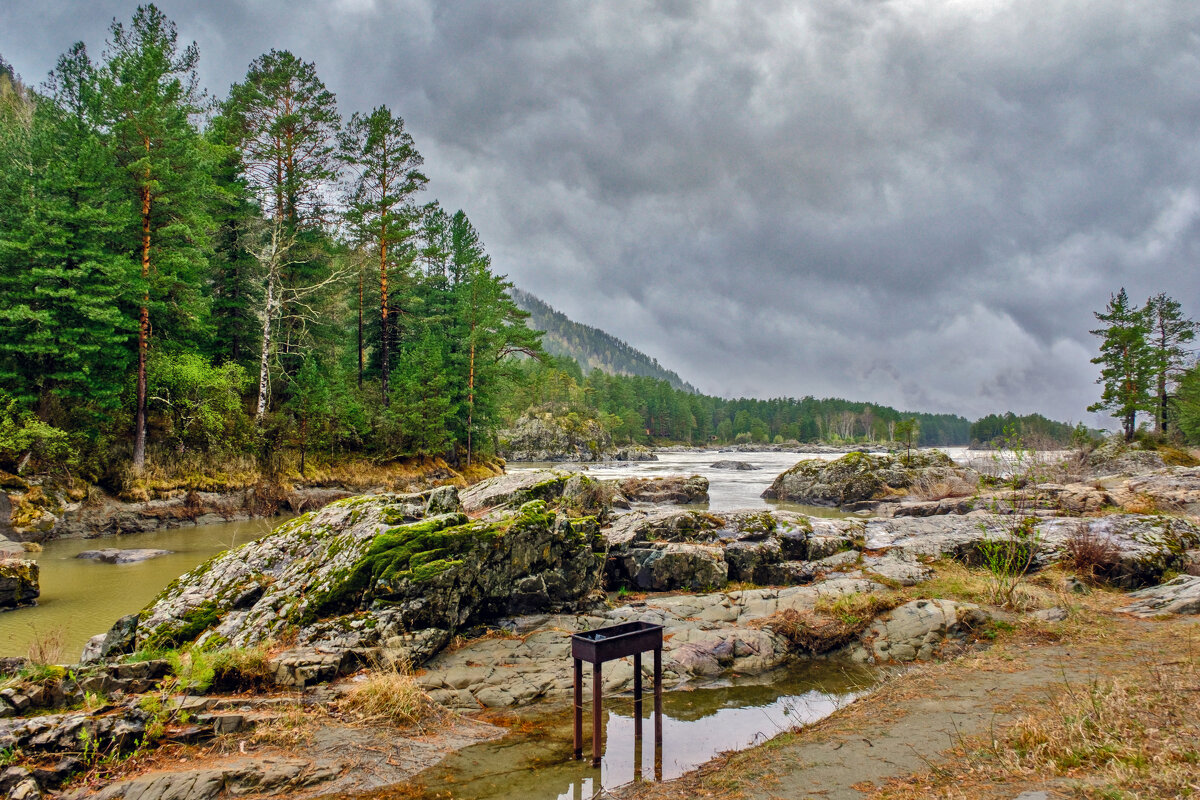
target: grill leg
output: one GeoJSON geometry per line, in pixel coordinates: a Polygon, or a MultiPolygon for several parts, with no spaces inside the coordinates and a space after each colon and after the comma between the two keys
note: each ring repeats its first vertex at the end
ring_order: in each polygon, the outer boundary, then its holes
{"type": "Polygon", "coordinates": [[[642,710],[643,706],[642,699],[641,653],[635,653],[633,657],[634,681],[633,685],[634,701],[633,709],[634,717],[634,725],[635,739],[641,740],[642,734],[642,710]]]}
{"type": "Polygon", "coordinates": [[[593,677],[592,698],[593,702],[592,761],[592,766],[597,768],[601,764],[601,720],[602,686],[601,663],[597,662],[593,666],[593,677]]]}
{"type": "Polygon", "coordinates": [[[580,659],[573,659],[573,702],[574,759],[582,759],[582,709],[583,699],[582,676],[582,663],[580,659]]]}
{"type": "Polygon", "coordinates": [[[662,653],[661,648],[654,649],[653,665],[654,697],[655,731],[655,741],[656,747],[661,747],[662,741],[662,653]]]}

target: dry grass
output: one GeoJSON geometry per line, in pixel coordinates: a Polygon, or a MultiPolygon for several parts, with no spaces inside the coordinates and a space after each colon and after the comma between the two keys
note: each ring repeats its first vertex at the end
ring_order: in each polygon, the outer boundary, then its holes
{"type": "Polygon", "coordinates": [[[1197,716],[1197,693],[1200,689],[1200,648],[1194,636],[1165,661],[1150,661],[1138,669],[1080,685],[1065,682],[1002,732],[989,739],[979,737],[960,742],[948,764],[940,764],[929,773],[895,779],[870,796],[879,800],[914,800],[918,798],[972,798],[993,796],[984,787],[1005,787],[1004,798],[1018,793],[1014,786],[1056,784],[1070,787],[1071,796],[1093,800],[1139,800],[1143,798],[1186,798],[1200,796],[1200,720],[1197,716]]]}
{"type": "Polygon", "coordinates": [[[196,453],[176,454],[157,451],[147,459],[144,469],[140,475],[127,468],[120,477],[120,498],[129,501],[146,501],[152,499],[169,497],[188,490],[211,492],[228,492],[249,489],[264,478],[254,457],[233,454],[215,458],[211,455],[196,453]]]}
{"type": "Polygon", "coordinates": [[[394,660],[380,665],[374,671],[370,672],[339,699],[338,707],[341,712],[362,723],[375,724],[387,724],[406,727],[419,726],[428,722],[441,720],[446,712],[442,707],[432,701],[415,681],[406,663],[394,660]]]}
{"type": "Polygon", "coordinates": [[[1140,493],[1122,504],[1122,509],[1128,513],[1137,514],[1155,514],[1162,510],[1159,506],[1158,501],[1153,497],[1144,493],[1140,493]]]}
{"type": "Polygon", "coordinates": [[[1096,533],[1090,526],[1081,525],[1070,534],[1065,542],[1063,562],[1082,580],[1095,583],[1106,575],[1110,574],[1118,564],[1119,550],[1109,535],[1096,533]]]}
{"type": "Polygon", "coordinates": [[[327,723],[326,715],[322,711],[308,710],[298,704],[283,707],[278,714],[257,724],[249,736],[249,741],[258,745],[266,745],[289,749],[303,747],[311,742],[318,728],[327,723]]]}
{"type": "Polygon", "coordinates": [[[288,452],[279,453],[273,475],[265,474],[256,460],[251,456],[235,454],[218,458],[198,453],[177,454],[159,451],[149,457],[143,472],[139,475],[128,469],[120,476],[120,499],[143,502],[158,498],[169,498],[188,491],[229,492],[254,489],[258,491],[265,485],[278,486],[284,493],[292,491],[293,485],[345,487],[356,491],[382,487],[390,491],[419,491],[434,485],[450,484],[463,487],[503,473],[503,461],[481,460],[461,472],[450,467],[443,459],[426,457],[380,462],[365,458],[324,459],[310,455],[304,475],[300,475],[298,454],[288,452]]]}
{"type": "Polygon", "coordinates": [[[940,480],[929,475],[924,475],[910,487],[910,494],[918,499],[928,501],[936,501],[949,498],[971,496],[977,492],[977,486],[958,476],[951,476],[940,480]]]}
{"type": "Polygon", "coordinates": [[[750,623],[755,626],[767,628],[786,639],[793,645],[814,654],[825,653],[850,643],[880,614],[905,602],[909,598],[901,592],[859,593],[841,596],[835,599],[820,598],[812,611],[787,609],[750,623]]]}
{"type": "Polygon", "coordinates": [[[44,631],[39,631],[35,626],[31,624],[32,637],[27,650],[27,656],[32,664],[41,665],[52,665],[60,663],[65,649],[66,637],[66,630],[60,626],[50,628],[44,631]]]}

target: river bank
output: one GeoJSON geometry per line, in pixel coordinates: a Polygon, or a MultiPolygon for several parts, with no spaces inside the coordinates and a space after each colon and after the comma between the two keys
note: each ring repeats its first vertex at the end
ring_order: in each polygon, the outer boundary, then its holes
{"type": "MultiPolygon", "coordinates": [[[[104,796],[140,796],[151,787],[196,786],[201,772],[212,777],[213,795],[178,794],[208,800],[271,777],[272,792],[320,794],[336,776],[294,743],[289,750],[256,750],[255,729],[270,730],[280,715],[271,687],[290,687],[317,732],[352,720],[347,698],[381,680],[417,699],[419,731],[451,730],[455,713],[537,728],[535,709],[570,696],[570,634],[634,619],[665,625],[663,664],[669,697],[749,674],[774,683],[778,668],[839,658],[877,670],[975,652],[1018,633],[1049,637],[1081,619],[1103,628],[1104,617],[1082,615],[1094,598],[1123,597],[1103,585],[1150,586],[1196,566],[1200,529],[1188,512],[1200,484],[1196,469],[1174,468],[1123,478],[1105,494],[1174,506],[1170,513],[1071,512],[1056,501],[1028,519],[1033,575],[1010,586],[980,565],[990,542],[1004,542],[1026,518],[983,509],[921,517],[816,517],[792,511],[643,504],[624,511],[613,505],[624,483],[597,480],[604,472],[520,471],[459,492],[455,489],[344,499],[281,527],[273,535],[199,567],[103,638],[108,666],[80,667],[53,686],[9,683],[21,701],[0,701],[0,734],[22,749],[68,724],[95,724],[113,714],[161,742],[193,729],[186,770],[171,765],[169,777],[145,775],[104,796]],[[36,732],[19,715],[58,697],[79,696],[83,682],[119,700],[99,716],[41,718],[36,732]],[[254,690],[237,706],[178,694],[203,665],[234,664],[233,683],[254,690]],[[248,751],[289,766],[268,776],[243,764],[217,768],[202,752],[233,733],[248,751]],[[157,681],[165,715],[141,718],[139,695],[157,681]],[[1075,549],[1084,542],[1102,543],[1104,563],[1082,567],[1075,549]],[[411,676],[382,665],[408,663],[418,668],[411,676]]],[[[632,664],[618,661],[605,670],[605,693],[626,693],[633,679],[632,664]]],[[[55,733],[56,749],[38,750],[25,762],[46,769],[74,744],[55,733]]],[[[1148,614],[1189,613],[1191,582],[1168,604],[1149,605],[1148,614]]],[[[444,792],[456,779],[450,774],[429,789],[444,792]]],[[[412,727],[400,727],[395,737],[420,738],[412,727]]],[[[353,735],[328,734],[348,748],[353,735]]],[[[401,796],[380,788],[379,798],[401,796]]],[[[690,501],[692,491],[671,494],[690,501]]]]}
{"type": "Polygon", "coordinates": [[[6,474],[0,476],[0,547],[5,539],[18,542],[40,542],[62,538],[84,538],[142,532],[175,527],[198,526],[300,513],[319,508],[334,500],[355,495],[385,491],[414,492],[440,485],[466,486],[504,472],[503,460],[480,461],[468,468],[455,469],[440,458],[420,458],[382,464],[359,461],[346,461],[307,469],[304,474],[264,476],[251,464],[225,470],[209,469],[201,474],[157,473],[152,469],[142,476],[128,478],[115,490],[49,476],[20,477],[6,474]]]}

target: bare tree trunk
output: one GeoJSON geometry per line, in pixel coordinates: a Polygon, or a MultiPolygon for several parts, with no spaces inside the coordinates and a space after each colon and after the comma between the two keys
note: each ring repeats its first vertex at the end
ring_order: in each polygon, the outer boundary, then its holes
{"type": "Polygon", "coordinates": [[[360,263],[359,275],[358,298],[358,388],[361,390],[363,382],[364,360],[363,328],[364,280],[362,265],[360,263]]]}
{"type": "MultiPolygon", "coordinates": [[[[141,473],[144,468],[145,460],[147,425],[147,365],[148,343],[150,332],[149,307],[149,293],[147,285],[139,315],[138,352],[135,423],[135,432],[132,467],[135,473],[141,473]]],[[[148,281],[150,269],[151,198],[150,177],[148,173],[141,191],[142,207],[142,231],[141,274],[143,281],[148,281]]],[[[149,141],[145,147],[149,151],[149,141]]]]}
{"type": "Polygon", "coordinates": [[[262,318],[262,343],[260,355],[260,366],[259,387],[256,414],[256,420],[261,421],[264,417],[267,405],[269,390],[269,356],[271,344],[271,324],[275,316],[278,299],[275,293],[276,277],[274,263],[268,272],[266,301],[262,318]]]}
{"type": "Polygon", "coordinates": [[[475,361],[474,320],[472,320],[469,362],[468,401],[467,440],[467,456],[466,463],[467,467],[471,467],[472,451],[472,435],[474,400],[475,361]]]}
{"type": "Polygon", "coordinates": [[[381,297],[381,379],[382,403],[385,408],[389,405],[389,375],[390,367],[389,354],[390,350],[388,296],[386,224],[381,231],[380,244],[380,275],[381,297]]]}

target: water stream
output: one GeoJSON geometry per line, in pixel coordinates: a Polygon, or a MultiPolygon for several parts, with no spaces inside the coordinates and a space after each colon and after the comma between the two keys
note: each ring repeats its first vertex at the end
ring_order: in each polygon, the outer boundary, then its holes
{"type": "Polygon", "coordinates": [[[413,797],[412,786],[426,787],[423,798],[443,800],[499,800],[506,797],[527,800],[580,800],[634,781],[671,780],[727,751],[740,750],[763,742],[785,731],[820,720],[865,693],[875,680],[871,672],[839,662],[807,662],[752,678],[735,678],[710,687],[664,693],[663,747],[655,752],[652,697],[647,694],[643,711],[643,739],[635,740],[632,697],[605,698],[603,722],[604,747],[601,767],[590,766],[590,705],[585,707],[584,760],[573,760],[571,710],[561,705],[532,710],[519,729],[504,738],[464,748],[400,786],[360,795],[360,800],[398,800],[413,797]]]}
{"type": "Polygon", "coordinates": [[[104,538],[56,540],[45,543],[43,551],[25,555],[39,562],[41,594],[37,605],[0,613],[0,656],[25,655],[33,639],[61,638],[62,645],[61,659],[66,662],[77,660],[89,637],[106,631],[119,617],[142,609],[171,581],[221,551],[261,537],[282,521],[283,517],[200,526],[191,526],[104,538]],[[79,552],[105,548],[147,548],[171,550],[171,554],[136,563],[114,564],[75,558],[79,552]]]}

